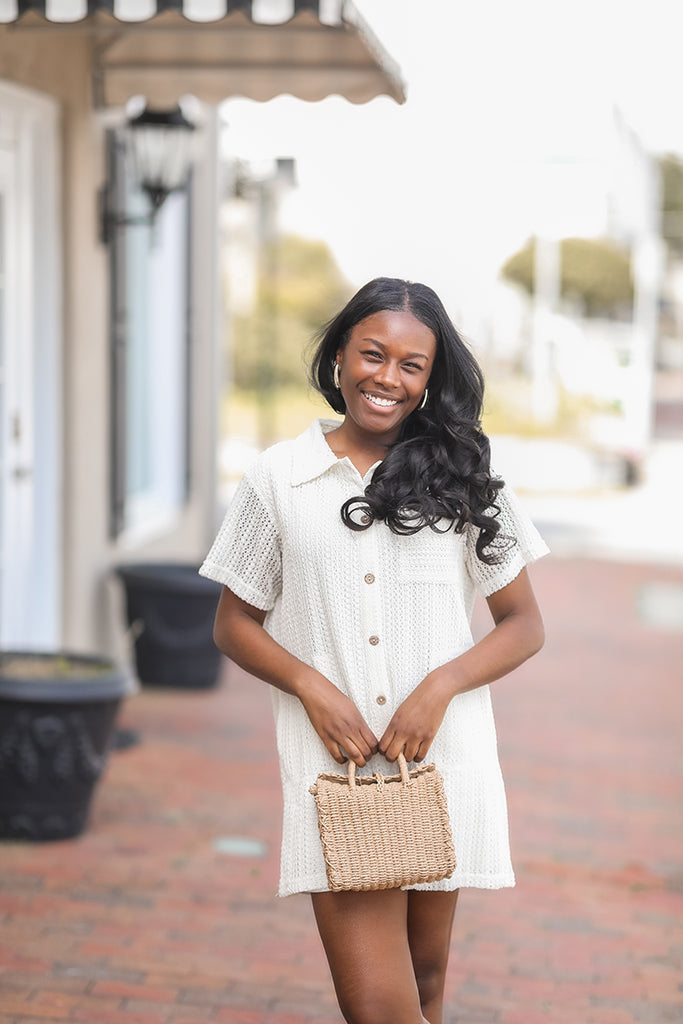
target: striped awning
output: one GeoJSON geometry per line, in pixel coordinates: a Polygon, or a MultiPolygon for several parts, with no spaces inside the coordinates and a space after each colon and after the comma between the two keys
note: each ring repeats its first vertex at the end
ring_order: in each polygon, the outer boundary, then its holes
{"type": "Polygon", "coordinates": [[[95,103],[99,106],[122,106],[132,95],[144,95],[150,107],[172,107],[182,95],[193,94],[203,101],[214,103],[236,95],[263,101],[285,93],[307,100],[318,100],[335,93],[359,104],[384,94],[401,103],[406,99],[400,71],[349,0],[0,0],[0,31],[16,33],[17,43],[30,32],[87,33],[92,40],[95,103]]]}

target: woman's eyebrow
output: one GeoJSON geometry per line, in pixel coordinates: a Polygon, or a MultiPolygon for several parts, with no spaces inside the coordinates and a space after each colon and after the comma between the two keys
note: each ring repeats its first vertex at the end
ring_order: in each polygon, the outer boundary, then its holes
{"type": "MultiPolygon", "coordinates": [[[[370,342],[377,345],[385,350],[386,346],[382,342],[374,338],[370,337],[360,339],[364,343],[370,342]]],[[[419,353],[411,353],[404,356],[401,358],[408,359],[419,358],[427,360],[428,356],[423,353],[419,353]]]]}

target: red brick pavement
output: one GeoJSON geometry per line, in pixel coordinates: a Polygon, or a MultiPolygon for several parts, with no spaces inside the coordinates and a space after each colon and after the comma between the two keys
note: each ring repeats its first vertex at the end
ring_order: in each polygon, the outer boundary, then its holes
{"type": "MultiPolygon", "coordinates": [[[[583,561],[548,561],[533,570],[549,633],[545,651],[494,690],[502,759],[508,785],[517,888],[495,892],[464,890],[458,909],[449,978],[447,1020],[459,1024],[657,1024],[683,1020],[683,837],[681,740],[683,635],[641,623],[637,613],[640,587],[655,580],[683,582],[681,570],[583,561]]],[[[207,694],[147,690],[127,704],[121,723],[141,731],[141,744],[112,754],[87,833],[78,840],[47,844],[0,844],[0,1023],[19,1024],[59,1021],[113,1024],[331,1024],[340,1020],[306,896],[276,898],[280,795],[267,688],[228,665],[222,687],[207,694]],[[265,843],[265,856],[236,856],[216,849],[216,838],[238,836],[265,843]]]]}

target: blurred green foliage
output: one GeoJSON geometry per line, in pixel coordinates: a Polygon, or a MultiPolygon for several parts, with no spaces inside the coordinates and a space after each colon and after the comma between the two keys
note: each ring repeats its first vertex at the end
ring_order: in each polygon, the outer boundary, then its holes
{"type": "Polygon", "coordinates": [[[573,394],[561,385],[557,385],[557,414],[553,423],[540,422],[532,415],[532,382],[529,376],[521,373],[499,376],[487,372],[485,397],[482,424],[487,435],[506,434],[531,437],[553,437],[577,440],[584,440],[590,437],[591,422],[596,415],[604,416],[618,412],[613,403],[590,396],[573,394]]]}
{"type": "MultiPolygon", "coordinates": [[[[560,243],[561,280],[560,289],[563,298],[576,302],[581,306],[584,314],[589,317],[623,317],[630,314],[633,300],[633,285],[629,254],[609,240],[574,238],[565,238],[560,243]]],[[[534,290],[535,239],[528,240],[524,247],[507,260],[500,272],[505,279],[522,287],[531,295],[534,290]]]]}
{"type": "Polygon", "coordinates": [[[247,391],[271,391],[278,387],[305,388],[307,381],[306,351],[319,328],[337,312],[351,296],[353,290],[341,273],[326,243],[292,236],[285,236],[265,247],[260,270],[257,301],[248,315],[234,317],[232,323],[233,378],[235,387],[247,391]]]}
{"type": "MultiPolygon", "coordinates": [[[[316,417],[339,419],[338,415],[330,408],[322,397],[311,389],[305,390],[298,386],[293,388],[279,387],[274,390],[269,400],[271,419],[271,435],[267,442],[294,438],[304,431],[316,417]]],[[[221,412],[222,435],[226,437],[256,440],[260,438],[262,417],[261,404],[262,392],[235,390],[224,396],[221,412]]]]}

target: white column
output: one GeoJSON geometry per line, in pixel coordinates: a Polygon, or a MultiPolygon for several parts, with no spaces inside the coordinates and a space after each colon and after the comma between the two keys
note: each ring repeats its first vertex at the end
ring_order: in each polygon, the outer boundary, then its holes
{"type": "Polygon", "coordinates": [[[554,322],[560,294],[561,256],[559,239],[538,234],[535,240],[534,259],[534,282],[532,322],[531,379],[531,401],[533,418],[540,424],[549,424],[556,420],[558,408],[557,383],[553,365],[553,342],[554,322]]]}
{"type": "Polygon", "coordinates": [[[655,347],[657,335],[659,314],[659,298],[663,265],[663,244],[660,237],[648,233],[639,237],[634,244],[632,260],[634,287],[633,334],[632,358],[629,376],[629,386],[624,399],[624,408],[628,442],[635,455],[643,455],[651,442],[652,430],[655,347]]]}
{"type": "Polygon", "coordinates": [[[205,520],[205,539],[208,544],[215,534],[217,522],[217,464],[219,437],[220,405],[223,389],[222,344],[222,304],[220,294],[220,168],[219,155],[220,117],[217,105],[203,106],[202,132],[203,138],[202,159],[195,172],[193,199],[195,206],[193,296],[195,306],[193,318],[193,370],[195,377],[192,389],[192,456],[195,467],[193,488],[202,487],[201,503],[205,520]]]}

